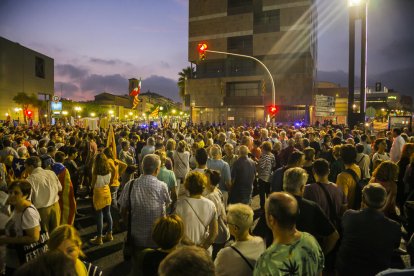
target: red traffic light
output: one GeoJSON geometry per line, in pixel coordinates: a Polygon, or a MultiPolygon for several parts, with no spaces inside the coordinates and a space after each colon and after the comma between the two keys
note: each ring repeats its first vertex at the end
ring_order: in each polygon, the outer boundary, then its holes
{"type": "Polygon", "coordinates": [[[280,109],[276,106],[274,105],[270,105],[272,106],[269,106],[269,111],[270,115],[274,116],[279,110],[280,109]]]}
{"type": "Polygon", "coordinates": [[[207,48],[207,44],[203,43],[199,43],[198,46],[198,50],[200,54],[204,54],[208,47],[207,48]]]}
{"type": "Polygon", "coordinates": [[[31,116],[32,118],[33,112],[30,110],[26,110],[25,113],[26,116],[30,118],[31,116]]]}

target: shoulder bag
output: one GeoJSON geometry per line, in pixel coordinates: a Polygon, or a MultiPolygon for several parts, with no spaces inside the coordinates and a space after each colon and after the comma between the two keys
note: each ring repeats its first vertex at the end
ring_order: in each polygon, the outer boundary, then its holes
{"type": "Polygon", "coordinates": [[[236,247],[232,246],[230,246],[233,250],[237,252],[240,256],[246,263],[253,272],[254,268],[253,266],[248,260],[236,247]]]}

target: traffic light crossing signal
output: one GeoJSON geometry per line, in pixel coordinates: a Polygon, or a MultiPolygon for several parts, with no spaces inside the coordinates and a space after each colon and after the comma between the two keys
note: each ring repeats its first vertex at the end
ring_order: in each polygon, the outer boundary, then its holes
{"type": "Polygon", "coordinates": [[[28,110],[25,111],[26,118],[27,116],[29,119],[33,116],[33,112],[32,111],[28,109],[28,110]]]}
{"type": "Polygon", "coordinates": [[[199,43],[198,45],[199,59],[201,60],[205,60],[206,57],[205,52],[207,49],[208,48],[206,44],[204,43],[199,43]]]}
{"type": "Polygon", "coordinates": [[[270,105],[272,106],[269,106],[269,112],[270,116],[275,116],[279,110],[278,106],[274,105],[270,105]]]}

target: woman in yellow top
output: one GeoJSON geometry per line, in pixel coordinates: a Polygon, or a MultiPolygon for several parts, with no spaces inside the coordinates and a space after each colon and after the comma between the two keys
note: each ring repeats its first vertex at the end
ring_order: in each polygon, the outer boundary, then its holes
{"type": "MultiPolygon", "coordinates": [[[[356,206],[360,205],[360,203],[355,202],[356,183],[353,177],[350,173],[344,171],[338,174],[336,183],[339,189],[341,189],[347,199],[349,208],[352,209],[356,209],[355,205],[356,206]]],[[[345,170],[350,169],[357,175],[358,179],[361,179],[361,171],[359,167],[356,163],[356,154],[357,154],[355,146],[348,144],[341,146],[340,155],[343,161],[345,166],[345,170]]]]}
{"type": "Polygon", "coordinates": [[[112,233],[112,225],[113,227],[112,217],[110,212],[111,200],[111,195],[109,186],[111,178],[111,171],[109,163],[106,155],[102,153],[98,153],[95,158],[93,165],[92,172],[92,178],[93,198],[93,205],[96,211],[97,225],[97,236],[89,241],[93,244],[99,245],[103,243],[103,241],[109,241],[113,240],[112,233]],[[106,236],[102,238],[103,222],[103,216],[105,216],[108,224],[106,236]]]}
{"type": "Polygon", "coordinates": [[[117,200],[120,183],[119,178],[123,174],[127,167],[127,164],[119,160],[114,158],[112,150],[108,147],[109,148],[105,148],[103,152],[108,159],[109,166],[110,166],[111,175],[110,184],[109,183],[112,200],[111,207],[111,212],[113,223],[113,229],[115,233],[121,231],[120,222],[120,214],[117,200]]]}
{"type": "Polygon", "coordinates": [[[62,252],[68,257],[73,260],[75,264],[75,268],[78,276],[98,276],[102,275],[102,271],[95,266],[90,263],[81,261],[79,258],[85,256],[81,249],[82,243],[78,233],[76,229],[72,226],[66,224],[58,227],[50,234],[50,238],[48,242],[49,251],[53,251],[57,250],[62,252]]]}

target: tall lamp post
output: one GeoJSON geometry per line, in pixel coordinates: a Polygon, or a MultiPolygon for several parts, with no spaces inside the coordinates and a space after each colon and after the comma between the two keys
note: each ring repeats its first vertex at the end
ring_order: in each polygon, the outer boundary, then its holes
{"type": "Polygon", "coordinates": [[[367,65],[366,67],[367,59],[367,16],[368,0],[348,0],[349,8],[349,72],[348,86],[349,90],[348,97],[348,125],[352,127],[359,122],[365,122],[366,98],[366,87],[367,65]],[[357,20],[361,20],[361,67],[360,90],[360,109],[359,118],[357,118],[357,113],[355,113],[353,108],[355,99],[354,90],[355,92],[355,24],[357,20]]]}

